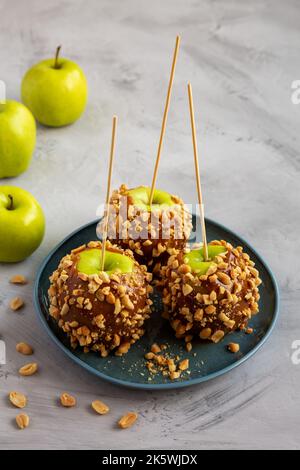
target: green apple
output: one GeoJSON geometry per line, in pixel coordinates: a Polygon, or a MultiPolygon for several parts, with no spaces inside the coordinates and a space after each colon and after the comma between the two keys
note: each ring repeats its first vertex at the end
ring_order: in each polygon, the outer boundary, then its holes
{"type": "MultiPolygon", "coordinates": [[[[78,271],[88,275],[99,274],[101,270],[102,250],[96,248],[94,249],[85,250],[79,253],[79,260],[77,264],[77,269],[78,271]]],[[[127,256],[120,253],[111,252],[106,249],[105,256],[104,270],[109,275],[118,270],[119,272],[124,273],[129,273],[133,271],[134,261],[127,256]]]]}
{"type": "Polygon", "coordinates": [[[23,78],[21,90],[23,102],[29,107],[35,117],[41,124],[52,127],[59,127],[71,124],[79,118],[83,112],[85,108],[87,100],[87,82],[84,74],[82,70],[76,63],[64,58],[59,58],[60,47],[58,46],[55,58],[44,60],[35,65],[29,69],[23,78]]]}
{"type": "Polygon", "coordinates": [[[129,190],[128,193],[131,197],[135,206],[147,211],[161,209],[165,206],[165,207],[169,207],[174,206],[174,202],[171,195],[167,192],[160,190],[156,189],[155,188],[151,207],[149,204],[151,189],[152,188],[144,186],[140,186],[129,190]]]}
{"type": "Polygon", "coordinates": [[[223,246],[217,245],[208,245],[208,253],[209,261],[205,261],[203,247],[199,249],[193,250],[185,254],[184,258],[184,262],[190,266],[193,272],[199,275],[204,275],[207,271],[210,266],[214,263],[214,258],[220,254],[228,251],[223,246]]]}
{"type": "Polygon", "coordinates": [[[36,140],[36,126],[34,118],[31,112],[21,103],[12,100],[8,100],[0,105],[0,178],[11,177],[17,176],[24,172],[28,167],[30,163],[35,146],[36,140]]]}
{"type": "Polygon", "coordinates": [[[28,192],[18,187],[12,186],[0,186],[0,262],[18,262],[23,260],[32,254],[38,247],[42,241],[45,229],[45,220],[43,212],[40,206],[34,197],[28,192]]]}

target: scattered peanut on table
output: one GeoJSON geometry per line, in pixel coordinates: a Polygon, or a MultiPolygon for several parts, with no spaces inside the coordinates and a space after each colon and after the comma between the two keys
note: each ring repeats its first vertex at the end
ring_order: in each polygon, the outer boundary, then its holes
{"type": "Polygon", "coordinates": [[[11,391],[9,394],[9,399],[12,404],[16,407],[19,408],[23,408],[26,406],[27,402],[27,397],[23,394],[19,392],[15,391],[11,391]]]}
{"type": "Polygon", "coordinates": [[[134,424],[138,417],[138,414],[134,412],[129,412],[123,416],[118,422],[119,427],[123,429],[126,429],[130,427],[134,424]]]}
{"type": "Polygon", "coordinates": [[[33,350],[33,349],[29,344],[24,342],[19,342],[21,343],[17,343],[16,348],[17,352],[24,355],[32,355],[34,351],[33,350]]]}
{"type": "Polygon", "coordinates": [[[110,409],[109,408],[106,404],[99,400],[94,400],[91,405],[95,412],[101,415],[103,415],[108,413],[110,409]]]}
{"type": "Polygon", "coordinates": [[[61,394],[60,399],[62,406],[67,407],[74,407],[76,404],[76,398],[66,392],[65,392],[61,394]]]}
{"type": "Polygon", "coordinates": [[[38,369],[38,364],[36,363],[28,363],[21,367],[19,370],[20,375],[25,376],[30,376],[36,373],[38,369]]]}
{"type": "Polygon", "coordinates": [[[20,309],[24,306],[24,301],[19,297],[14,297],[10,302],[10,308],[14,311],[16,311],[20,309]]]}
{"type": "Polygon", "coordinates": [[[15,284],[23,285],[27,284],[27,278],[26,280],[25,276],[21,275],[15,275],[11,277],[10,282],[10,283],[15,284]]]}
{"type": "Polygon", "coordinates": [[[24,413],[22,413],[16,416],[16,422],[19,428],[22,429],[23,429],[29,426],[29,424],[30,420],[28,415],[24,413]]]}

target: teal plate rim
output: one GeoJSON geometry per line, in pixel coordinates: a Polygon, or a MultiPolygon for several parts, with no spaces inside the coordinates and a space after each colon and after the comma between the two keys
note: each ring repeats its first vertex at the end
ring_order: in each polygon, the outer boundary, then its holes
{"type": "Polygon", "coordinates": [[[52,257],[60,248],[64,244],[78,233],[90,226],[99,223],[99,218],[93,221],[83,225],[64,238],[59,244],[55,246],[45,258],[39,268],[37,272],[33,293],[33,300],[36,313],[39,320],[51,338],[64,353],[76,363],[92,374],[102,379],[111,383],[133,389],[154,390],[161,390],[182,388],[202,383],[220,376],[232,370],[242,364],[256,353],[266,341],[272,333],[278,317],[280,300],[279,290],[276,279],[271,269],[268,264],[246,240],[238,234],[229,229],[223,225],[208,218],[205,218],[206,222],[226,232],[233,238],[238,238],[241,243],[249,248],[264,267],[268,274],[273,286],[274,292],[274,311],[272,319],[264,335],[251,350],[233,363],[218,370],[199,377],[178,381],[162,383],[141,383],[123,380],[113,377],[94,368],[77,357],[71,350],[66,347],[51,329],[42,311],[39,301],[39,293],[41,276],[45,268],[52,257]]]}

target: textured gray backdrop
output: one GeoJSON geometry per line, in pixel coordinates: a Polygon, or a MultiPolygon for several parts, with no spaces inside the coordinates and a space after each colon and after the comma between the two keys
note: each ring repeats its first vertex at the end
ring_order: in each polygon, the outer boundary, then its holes
{"type": "Polygon", "coordinates": [[[300,338],[299,319],[299,178],[300,172],[299,139],[300,106],[291,103],[291,82],[300,78],[299,62],[300,50],[299,34],[300,8],[298,0],[251,1],[231,0],[140,1],[80,0],[28,1],[0,0],[0,78],[6,82],[9,98],[20,99],[20,79],[29,66],[53,53],[58,44],[63,44],[63,53],[80,64],[86,73],[89,84],[89,103],[83,118],[71,127],[55,130],[38,128],[37,146],[30,170],[17,179],[8,181],[31,191],[43,206],[47,219],[47,234],[42,246],[29,260],[17,266],[0,266],[0,333],[7,346],[7,365],[0,367],[0,448],[202,448],[299,448],[300,367],[291,363],[291,343],[300,338]],[[164,393],[150,393],[129,391],[106,384],[82,370],[63,355],[50,340],[37,321],[33,310],[31,289],[37,268],[48,251],[73,229],[95,218],[95,207],[103,201],[112,115],[116,112],[120,118],[113,186],[126,182],[132,186],[149,183],[155,156],[176,33],[183,35],[158,183],[159,188],[179,193],[188,203],[196,200],[186,88],[188,79],[193,85],[207,216],[223,223],[249,240],[267,260],[277,276],[281,290],[281,316],[273,335],[261,351],[241,367],[214,381],[188,389],[164,393]],[[32,420],[31,427],[23,431],[16,430],[13,420],[18,411],[7,404],[7,393],[14,389],[25,391],[30,397],[27,410],[32,420]],[[20,378],[16,370],[27,360],[15,352],[16,341],[27,341],[34,345],[41,373],[31,378],[20,378]],[[137,425],[126,431],[117,430],[115,423],[122,413],[132,409],[139,410],[140,416],[137,425]],[[57,406],[57,397],[64,390],[74,393],[80,402],[76,409],[66,410],[57,406]],[[100,396],[112,407],[110,415],[98,417],[89,411],[89,402],[100,396]],[[8,300],[18,292],[23,296],[28,306],[20,313],[10,313],[8,300]],[[8,284],[9,277],[17,272],[27,275],[32,283],[28,286],[17,288],[8,284]]]}

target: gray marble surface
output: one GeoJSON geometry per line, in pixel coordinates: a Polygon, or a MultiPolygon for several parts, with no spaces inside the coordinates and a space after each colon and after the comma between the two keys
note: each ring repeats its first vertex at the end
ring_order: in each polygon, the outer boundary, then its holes
{"type": "Polygon", "coordinates": [[[18,185],[32,192],[43,206],[47,220],[47,233],[42,246],[31,258],[17,266],[0,265],[0,333],[7,346],[7,364],[0,367],[0,448],[22,448],[79,449],[140,448],[205,449],[226,448],[300,448],[300,366],[291,364],[292,342],[300,338],[299,317],[299,250],[300,107],[291,103],[291,82],[299,78],[299,36],[300,6],[297,0],[164,1],[114,0],[55,0],[51,2],[0,0],[1,79],[6,81],[8,98],[20,99],[20,81],[26,69],[35,62],[51,55],[58,44],[62,44],[65,55],[81,64],[89,81],[89,102],[85,115],[71,127],[60,129],[38,128],[37,145],[30,171],[5,183],[18,185]],[[207,215],[235,230],[251,242],[269,263],[278,279],[281,291],[281,315],[273,335],[257,355],[231,373],[205,384],[178,391],[155,393],[125,390],[102,382],[74,364],[59,351],[37,321],[32,304],[32,287],[37,268],[50,249],[72,230],[94,218],[97,205],[103,200],[112,114],[120,116],[113,186],[125,182],[132,186],[150,182],[158,140],[172,53],[177,32],[183,35],[158,181],[159,188],[179,193],[188,203],[196,200],[186,86],[188,79],[193,84],[207,215]],[[30,428],[19,432],[13,423],[17,410],[9,406],[6,395],[15,388],[29,395],[28,412],[32,421],[30,428]],[[35,347],[35,358],[40,365],[40,374],[26,379],[18,377],[17,369],[27,360],[14,350],[17,341],[27,341],[35,347]],[[133,429],[121,431],[116,428],[116,420],[127,410],[137,410],[141,415],[133,429]],[[111,405],[111,414],[98,418],[89,411],[89,403],[98,396],[111,405]],[[80,403],[76,409],[66,410],[57,405],[57,398],[64,389],[74,394],[80,403]],[[18,293],[26,300],[26,307],[21,313],[11,313],[8,307],[9,300],[18,293]],[[31,284],[18,288],[7,283],[10,276],[17,273],[27,275],[31,284]]]}

